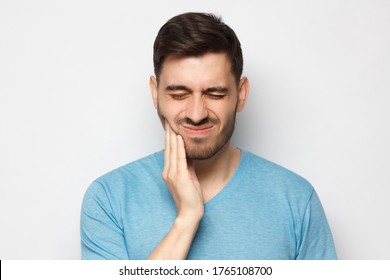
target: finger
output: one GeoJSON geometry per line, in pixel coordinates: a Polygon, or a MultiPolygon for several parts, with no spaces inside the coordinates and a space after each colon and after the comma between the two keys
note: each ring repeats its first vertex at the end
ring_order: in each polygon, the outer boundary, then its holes
{"type": "Polygon", "coordinates": [[[190,174],[192,179],[195,180],[197,180],[197,178],[193,162],[192,160],[188,160],[187,164],[187,168],[190,174]]]}
{"type": "Polygon", "coordinates": [[[176,134],[169,125],[169,134],[170,148],[169,161],[170,159],[169,168],[169,172],[173,174],[175,174],[175,173],[177,169],[177,139],[176,134]]]}
{"type": "Polygon", "coordinates": [[[186,157],[185,146],[184,141],[181,135],[177,135],[177,146],[178,164],[178,168],[182,171],[187,171],[187,161],[186,157]]]}
{"type": "Polygon", "coordinates": [[[165,120],[165,139],[164,158],[164,168],[163,172],[167,173],[169,169],[170,161],[170,127],[167,120],[165,120]]]}

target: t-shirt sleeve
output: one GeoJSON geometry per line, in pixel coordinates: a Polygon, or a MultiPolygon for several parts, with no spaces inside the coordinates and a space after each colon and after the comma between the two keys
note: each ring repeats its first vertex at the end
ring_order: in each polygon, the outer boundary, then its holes
{"type": "Polygon", "coordinates": [[[332,236],[324,211],[320,201],[314,189],[306,208],[302,223],[302,228],[301,235],[298,241],[297,255],[296,259],[301,260],[307,259],[308,260],[332,260],[337,259],[336,253],[332,236]]]}
{"type": "Polygon", "coordinates": [[[107,193],[103,185],[98,182],[94,182],[89,187],[84,197],[81,212],[80,226],[81,248],[81,259],[129,259],[128,253],[125,244],[123,229],[114,213],[107,193]]]}

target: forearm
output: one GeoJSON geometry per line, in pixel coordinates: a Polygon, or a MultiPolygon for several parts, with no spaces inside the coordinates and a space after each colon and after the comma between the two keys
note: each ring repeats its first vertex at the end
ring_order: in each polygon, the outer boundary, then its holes
{"type": "Polygon", "coordinates": [[[188,253],[198,228],[200,220],[200,218],[194,217],[180,217],[178,216],[175,220],[173,225],[168,233],[160,243],[156,247],[147,259],[154,260],[152,259],[169,260],[182,260],[186,259],[188,253]]]}

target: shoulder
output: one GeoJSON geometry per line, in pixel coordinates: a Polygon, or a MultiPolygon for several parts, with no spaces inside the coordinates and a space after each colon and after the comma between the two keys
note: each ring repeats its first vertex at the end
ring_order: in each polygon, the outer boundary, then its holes
{"type": "MultiPolygon", "coordinates": [[[[131,180],[131,181],[143,178],[150,175],[160,171],[162,167],[158,159],[162,158],[162,152],[160,151],[142,158],[124,165],[113,170],[94,180],[104,185],[108,184],[115,183],[125,182],[131,180]]],[[[162,174],[156,174],[159,176],[162,174]]]]}
{"type": "Polygon", "coordinates": [[[161,168],[162,152],[158,152],[124,165],[109,172],[98,178],[91,183],[85,192],[82,204],[82,220],[85,224],[92,216],[92,219],[106,219],[108,217],[122,228],[122,220],[119,218],[125,216],[129,213],[128,206],[141,197],[149,197],[149,193],[155,192],[155,189],[160,187],[161,177],[161,168]],[[152,181],[159,183],[150,183],[152,181]]]}
{"type": "Polygon", "coordinates": [[[154,181],[161,180],[162,164],[163,156],[161,151],[160,151],[147,156],[119,167],[103,175],[94,180],[88,189],[86,195],[90,194],[95,195],[106,196],[110,198],[113,196],[117,196],[121,197],[130,187],[134,190],[151,180],[154,181]]]}
{"type": "Polygon", "coordinates": [[[245,177],[250,178],[270,191],[284,193],[293,196],[298,195],[311,196],[314,190],[312,185],[302,176],[278,164],[247,151],[243,151],[243,156],[245,167],[245,177]]]}

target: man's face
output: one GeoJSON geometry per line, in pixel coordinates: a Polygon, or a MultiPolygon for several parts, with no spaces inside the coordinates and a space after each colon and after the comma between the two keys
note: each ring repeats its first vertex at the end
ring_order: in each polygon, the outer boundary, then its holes
{"type": "Polygon", "coordinates": [[[247,82],[244,77],[238,86],[231,71],[231,65],[227,55],[220,53],[209,53],[198,57],[183,57],[169,56],[164,62],[159,83],[152,76],[151,85],[154,103],[163,124],[166,119],[174,131],[183,137],[187,157],[191,159],[207,159],[213,156],[229,142],[234,130],[236,112],[242,110],[248,90],[247,84],[243,87],[247,82]]]}

